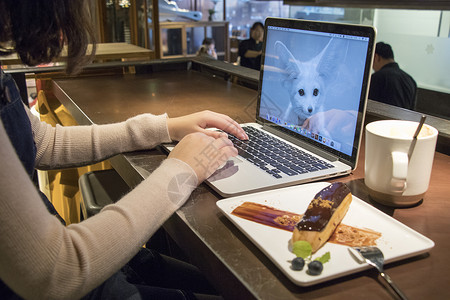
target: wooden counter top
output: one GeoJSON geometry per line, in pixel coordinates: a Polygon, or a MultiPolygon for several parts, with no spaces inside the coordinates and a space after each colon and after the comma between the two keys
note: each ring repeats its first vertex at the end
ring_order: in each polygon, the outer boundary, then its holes
{"type": "MultiPolygon", "coordinates": [[[[347,276],[307,288],[296,286],[243,234],[219,211],[215,203],[221,198],[203,183],[193,193],[188,202],[164,224],[164,228],[186,253],[190,260],[201,268],[226,299],[391,299],[392,293],[384,287],[374,269],[347,276]]],[[[227,114],[239,122],[253,121],[256,105],[256,91],[226,81],[207,72],[188,70],[165,71],[161,68],[148,74],[93,77],[55,80],[53,93],[71,112],[80,124],[100,124],[121,121],[140,113],[149,112],[156,114],[167,112],[171,117],[207,109],[227,114]]],[[[368,202],[408,226],[433,240],[437,245],[427,254],[387,265],[385,270],[401,288],[410,299],[450,299],[450,290],[447,286],[450,275],[450,254],[450,204],[448,206],[450,157],[436,152],[429,189],[422,203],[412,208],[394,209],[370,202],[363,180],[364,172],[364,146],[356,170],[351,175],[337,179],[346,182],[356,196],[368,202]]],[[[154,150],[116,156],[111,161],[114,167],[130,186],[136,185],[150,174],[166,156],[154,150]]]]}

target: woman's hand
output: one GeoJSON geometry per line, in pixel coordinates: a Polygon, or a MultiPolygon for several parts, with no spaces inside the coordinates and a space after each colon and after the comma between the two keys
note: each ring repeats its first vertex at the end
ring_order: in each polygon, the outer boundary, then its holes
{"type": "Polygon", "coordinates": [[[211,49],[210,47],[207,51],[208,55],[209,55],[214,58],[217,59],[218,57],[216,52],[214,48],[211,49]]]}
{"type": "Polygon", "coordinates": [[[168,118],[167,123],[170,137],[172,140],[179,141],[188,134],[196,132],[200,132],[217,139],[220,135],[220,132],[211,130],[206,130],[206,128],[218,128],[235,136],[240,139],[244,140],[248,139],[248,137],[239,124],[227,115],[217,113],[209,111],[201,111],[203,112],[194,113],[186,116],[173,118],[168,118]]]}
{"type": "Polygon", "coordinates": [[[227,161],[230,157],[234,157],[238,154],[237,150],[229,139],[225,133],[217,133],[217,137],[199,132],[186,135],[174,148],[169,155],[169,158],[175,158],[183,161],[192,167],[196,174],[198,179],[198,183],[200,183],[210,176],[221,165],[227,161]]]}

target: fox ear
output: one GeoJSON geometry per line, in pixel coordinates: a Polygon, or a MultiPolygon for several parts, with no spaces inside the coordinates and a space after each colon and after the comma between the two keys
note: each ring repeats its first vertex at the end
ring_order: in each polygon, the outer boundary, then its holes
{"type": "Polygon", "coordinates": [[[339,74],[339,67],[345,58],[348,50],[348,41],[343,40],[345,39],[332,38],[324,49],[319,55],[319,62],[317,68],[318,73],[326,80],[333,78],[337,78],[339,74]]]}
{"type": "MultiPolygon", "coordinates": [[[[300,67],[297,61],[292,54],[287,48],[281,41],[277,41],[274,46],[276,55],[278,53],[278,66],[281,70],[281,72],[286,78],[290,83],[301,75],[300,67]]],[[[287,84],[287,82],[284,83],[287,84]]]]}

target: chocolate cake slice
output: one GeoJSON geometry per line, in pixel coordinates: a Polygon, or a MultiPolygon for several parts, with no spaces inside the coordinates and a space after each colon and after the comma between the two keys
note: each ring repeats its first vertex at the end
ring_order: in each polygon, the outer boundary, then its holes
{"type": "Polygon", "coordinates": [[[295,227],[293,233],[292,242],[300,241],[302,240],[307,241],[311,244],[313,253],[317,251],[328,240],[342,220],[347,212],[352,200],[352,195],[348,187],[344,184],[340,182],[336,182],[318,192],[310,203],[305,213],[302,218],[295,227]]]}

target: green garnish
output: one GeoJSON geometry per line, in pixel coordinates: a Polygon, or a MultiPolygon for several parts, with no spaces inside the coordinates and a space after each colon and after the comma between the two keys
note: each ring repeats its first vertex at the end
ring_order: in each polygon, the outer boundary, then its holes
{"type": "MultiPolygon", "coordinates": [[[[311,261],[312,249],[312,247],[310,243],[306,241],[296,241],[293,245],[292,252],[298,257],[300,257],[311,261]]],[[[331,257],[330,252],[327,252],[321,256],[314,259],[315,260],[319,261],[323,264],[329,261],[331,257]]]]}
{"type": "Polygon", "coordinates": [[[330,252],[327,252],[320,257],[318,257],[312,260],[312,247],[310,243],[306,241],[296,241],[292,246],[292,251],[297,257],[301,257],[295,259],[291,261],[292,266],[290,267],[294,270],[302,270],[305,264],[305,261],[308,262],[308,269],[307,274],[312,275],[318,275],[322,272],[323,268],[323,264],[327,263],[331,257],[330,252]]]}
{"type": "Polygon", "coordinates": [[[292,250],[294,254],[298,257],[302,257],[304,259],[308,258],[312,253],[312,247],[310,243],[306,241],[297,241],[293,244],[293,248],[292,250]]]}
{"type": "Polygon", "coordinates": [[[330,252],[326,252],[325,254],[320,257],[319,257],[314,260],[319,261],[323,264],[324,264],[329,261],[331,257],[330,252]]]}

